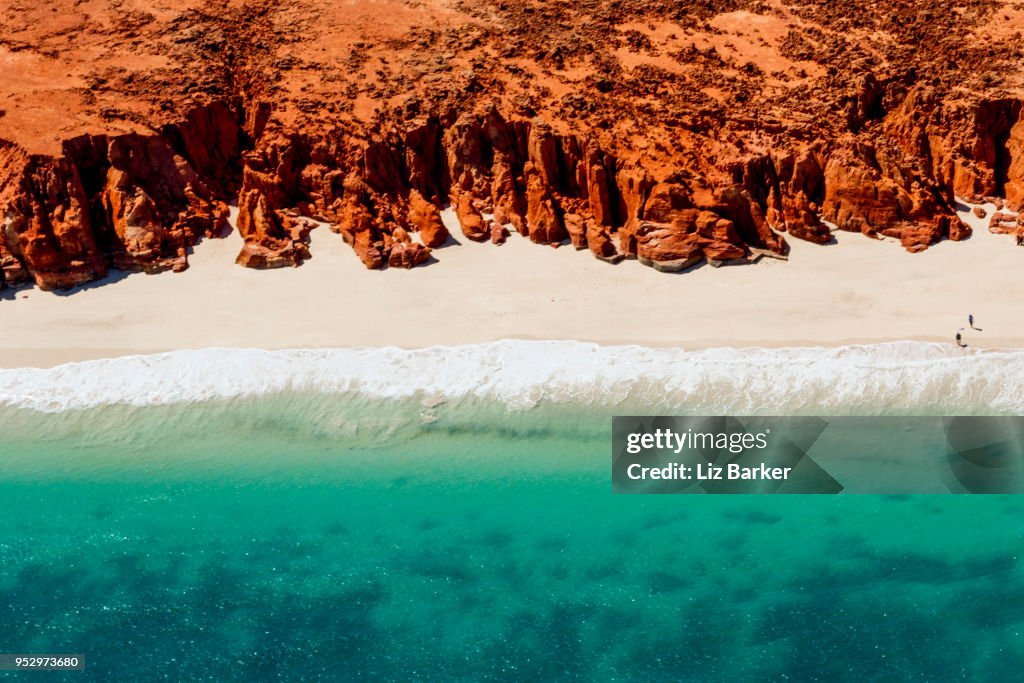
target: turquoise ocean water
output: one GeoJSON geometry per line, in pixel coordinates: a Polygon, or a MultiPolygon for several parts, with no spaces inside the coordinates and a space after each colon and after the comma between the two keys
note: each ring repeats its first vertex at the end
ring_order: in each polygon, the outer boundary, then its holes
{"type": "MultiPolygon", "coordinates": [[[[610,415],[646,407],[698,412],[732,403],[749,412],[751,395],[683,396],[653,368],[624,395],[605,386],[602,396],[530,394],[528,403],[497,391],[440,396],[419,386],[407,394],[366,384],[347,393],[292,381],[247,394],[175,400],[167,367],[158,363],[146,399],[109,404],[81,397],[98,366],[67,368],[47,374],[0,372],[0,652],[83,653],[86,672],[0,673],[0,679],[103,681],[192,680],[241,681],[286,680],[639,680],[1019,680],[1024,666],[1024,502],[1013,496],[613,496],[610,478],[610,415]]],[[[954,364],[944,370],[947,389],[931,399],[907,387],[908,402],[844,399],[848,412],[1008,412],[1004,395],[949,391],[972,368],[954,364]]],[[[926,371],[902,368],[903,382],[923,381],[926,371]]],[[[778,406],[779,395],[763,393],[762,413],[778,406]]],[[[720,387],[722,380],[705,367],[704,387],[720,387]]],[[[449,387],[468,371],[450,368],[449,387]]],[[[829,378],[805,378],[807,391],[829,378]]],[[[239,378],[255,368],[238,360],[239,378]]],[[[543,386],[569,387],[549,376],[543,386]]]]}

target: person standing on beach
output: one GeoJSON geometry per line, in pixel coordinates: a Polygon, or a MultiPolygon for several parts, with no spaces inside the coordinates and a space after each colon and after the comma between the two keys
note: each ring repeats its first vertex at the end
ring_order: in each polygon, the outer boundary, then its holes
{"type": "Polygon", "coordinates": [[[962,342],[962,336],[960,331],[958,330],[955,336],[956,343],[958,347],[963,347],[964,345],[962,342]]]}

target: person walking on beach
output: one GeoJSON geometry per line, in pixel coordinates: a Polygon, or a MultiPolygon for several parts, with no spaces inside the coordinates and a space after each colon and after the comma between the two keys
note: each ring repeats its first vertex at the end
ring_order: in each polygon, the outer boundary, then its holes
{"type": "Polygon", "coordinates": [[[977,331],[982,331],[981,328],[975,326],[974,323],[974,318],[973,314],[969,314],[968,318],[969,324],[969,326],[973,329],[977,331]]]}
{"type": "Polygon", "coordinates": [[[962,337],[961,332],[962,328],[956,332],[955,339],[957,346],[961,347],[965,346],[962,341],[962,337]]]}

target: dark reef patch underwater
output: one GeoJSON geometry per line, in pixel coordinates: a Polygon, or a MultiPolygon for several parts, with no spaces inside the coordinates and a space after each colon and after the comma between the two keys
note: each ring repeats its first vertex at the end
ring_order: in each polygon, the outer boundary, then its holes
{"type": "Polygon", "coordinates": [[[481,403],[448,404],[273,395],[241,400],[146,407],[107,406],[48,414],[13,408],[0,409],[0,606],[0,652],[83,653],[86,672],[0,673],[0,678],[90,681],[205,680],[230,681],[297,680],[638,680],[1018,680],[1024,665],[1021,499],[1007,496],[618,496],[611,494],[608,411],[543,405],[520,412],[481,403]]]}

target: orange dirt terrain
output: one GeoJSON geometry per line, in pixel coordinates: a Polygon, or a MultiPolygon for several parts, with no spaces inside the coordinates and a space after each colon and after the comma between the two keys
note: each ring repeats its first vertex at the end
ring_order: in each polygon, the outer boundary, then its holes
{"type": "MultiPolygon", "coordinates": [[[[970,235],[953,210],[955,197],[1002,197],[1009,211],[1024,205],[1024,2],[911,0],[699,0],[285,0],[269,3],[216,0],[7,0],[0,11],[0,286],[33,282],[43,289],[69,288],[105,276],[110,269],[153,271],[186,269],[191,246],[226,231],[229,204],[237,202],[242,265],[259,268],[300,265],[308,257],[310,219],[331,224],[368,268],[414,267],[451,240],[439,213],[450,204],[459,218],[463,238],[500,244],[511,229],[540,244],[570,244],[610,263],[630,258],[665,271],[787,255],[789,238],[828,244],[832,228],[898,238],[910,252],[970,235]]],[[[1003,233],[1021,230],[1010,213],[993,224],[1003,233]]]]}

